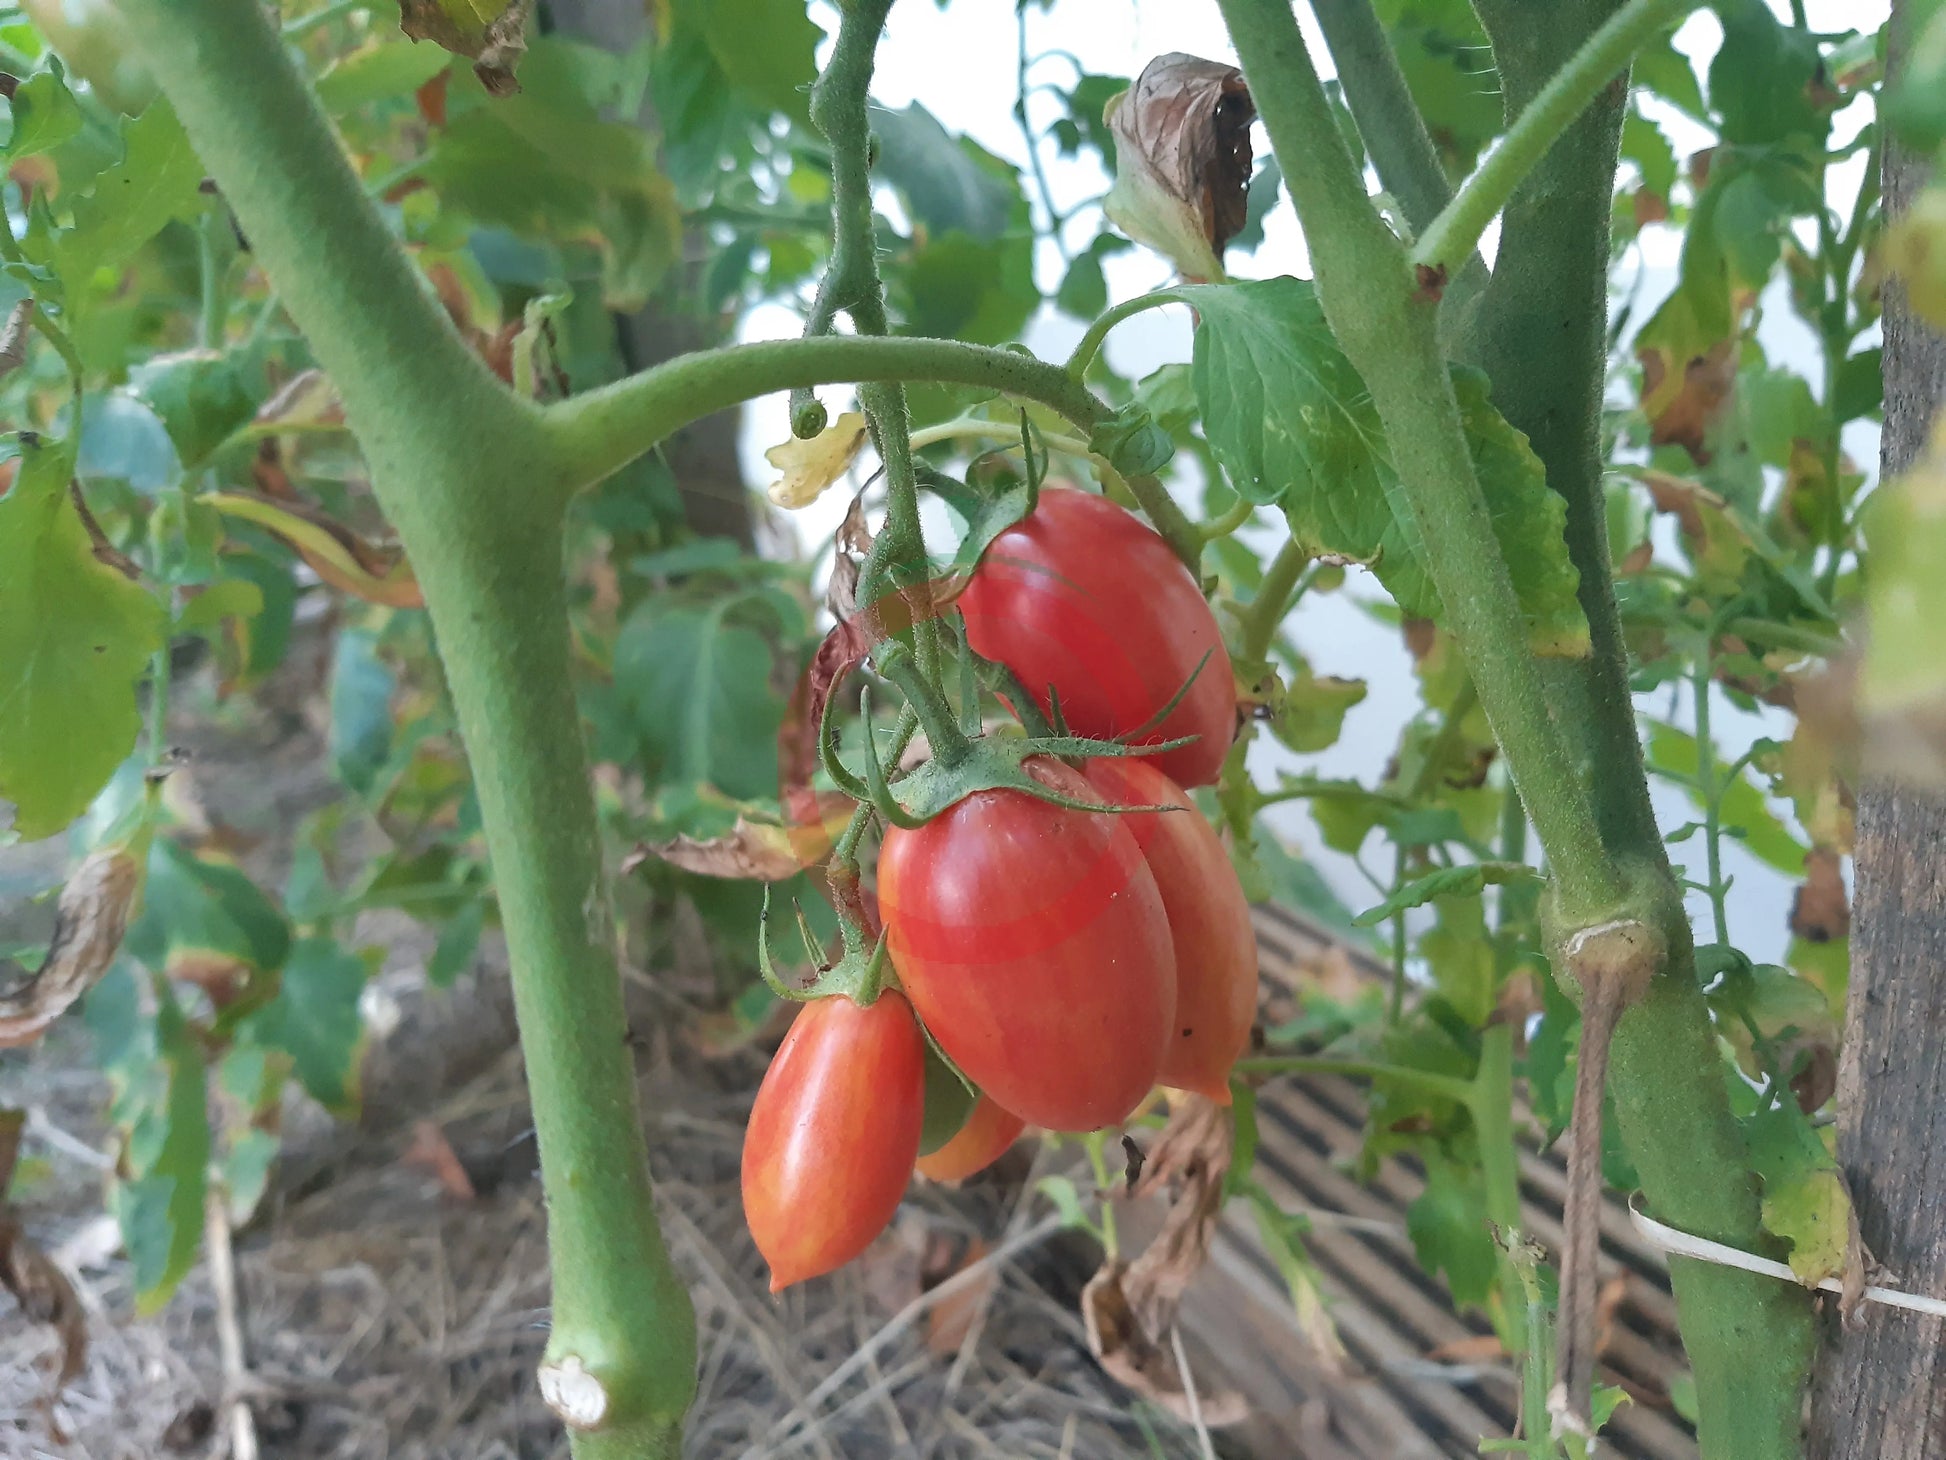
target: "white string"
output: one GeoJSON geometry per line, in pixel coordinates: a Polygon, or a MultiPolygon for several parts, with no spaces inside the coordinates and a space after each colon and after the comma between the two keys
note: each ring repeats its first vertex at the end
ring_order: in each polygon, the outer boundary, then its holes
{"type": "MultiPolygon", "coordinates": [[[[1634,1227],[1643,1238],[1664,1252],[1798,1283],[1796,1274],[1785,1264],[1682,1231],[1645,1216],[1630,1199],[1629,1214],[1634,1227]]],[[[1862,1294],[1865,1300],[1939,1317],[1946,1317],[1946,1300],[1875,1286],[1866,1286],[1862,1294]]],[[[1843,1283],[1837,1278],[1826,1278],[1816,1285],[1819,1290],[1843,1293],[1843,1283]]]]}

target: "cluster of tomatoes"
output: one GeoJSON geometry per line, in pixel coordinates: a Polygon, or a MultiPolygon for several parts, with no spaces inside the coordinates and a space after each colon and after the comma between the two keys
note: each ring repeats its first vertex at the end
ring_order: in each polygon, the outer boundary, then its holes
{"type": "Polygon", "coordinates": [[[1189,684],[1172,711],[1142,737],[1145,744],[1196,737],[1152,756],[1091,758],[1079,766],[1035,756],[1023,769],[1064,799],[1177,810],[1081,812],[1008,788],[972,792],[917,829],[888,829],[878,859],[878,902],[897,986],[863,1007],[840,995],[804,1005],[770,1066],[751,1112],[741,1167],[746,1218],[777,1289],[833,1270],[859,1254],[894,1216],[912,1171],[951,1181],[983,1169],[1027,1127],[1088,1132],[1123,1121],[1158,1083],[1228,1102],[1228,1073],[1247,1043],[1256,1008],[1257,952],[1245,899],[1220,839],[1181,788],[1215,781],[1235,731],[1232,674],[1215,620],[1195,581],[1156,532],[1105,498],[1071,489],[1046,489],[1031,516],[996,540],[959,602],[971,646],[1058,707],[1072,734],[1106,740],[1148,724],[1189,684]],[[957,1132],[923,1157],[928,1034],[981,1094],[957,1132]]]}

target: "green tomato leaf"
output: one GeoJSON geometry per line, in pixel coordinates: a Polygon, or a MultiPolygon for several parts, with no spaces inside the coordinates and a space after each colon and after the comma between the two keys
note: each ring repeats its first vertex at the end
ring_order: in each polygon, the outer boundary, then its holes
{"type": "Polygon", "coordinates": [[[1487,886],[1539,880],[1540,874],[1522,862],[1486,862],[1444,868],[1405,883],[1382,903],[1358,915],[1355,921],[1360,926],[1372,926],[1383,922],[1399,913],[1443,897],[1474,898],[1487,886]]]}
{"type": "Polygon", "coordinates": [[[202,349],[152,356],[129,372],[129,391],[159,418],[174,445],[182,468],[194,469],[254,416],[259,401],[248,385],[241,363],[228,354],[202,349]]]}
{"type": "Polygon", "coordinates": [[[338,775],[350,789],[365,796],[377,789],[380,774],[390,760],[393,744],[393,724],[389,702],[397,684],[392,670],[377,654],[377,636],[366,629],[341,630],[335,643],[330,698],[329,753],[338,775]]]}
{"type": "Polygon", "coordinates": [[[1723,42],[1709,69],[1709,99],[1720,118],[1720,133],[1725,143],[1742,146],[1789,143],[1806,148],[1821,147],[1828,131],[1831,112],[1839,98],[1824,75],[1816,35],[1781,23],[1762,0],[1732,0],[1718,7],[1724,30],[1723,42]]]}
{"type": "Polygon", "coordinates": [[[183,632],[205,632],[214,630],[226,619],[253,619],[263,612],[265,600],[262,588],[254,581],[242,577],[224,579],[212,584],[186,602],[177,618],[176,627],[183,632]]]}
{"type": "Polygon", "coordinates": [[[261,1201],[280,1146],[277,1136],[261,1128],[251,1126],[245,1128],[230,1142],[221,1159],[220,1178],[226,1198],[226,1205],[232,1225],[240,1225],[248,1221],[261,1201]]]}
{"type": "Polygon", "coordinates": [[[80,108],[63,80],[56,61],[53,69],[37,72],[19,83],[11,100],[12,130],[5,149],[8,158],[15,161],[56,148],[80,132],[84,119],[80,108]]]}
{"type": "Polygon", "coordinates": [[[963,339],[971,343],[1000,344],[1014,339],[1041,301],[1033,278],[1031,234],[1024,228],[997,239],[983,241],[960,229],[932,236],[891,275],[903,320],[912,332],[963,339]]]}
{"type": "Polygon", "coordinates": [[[1055,302],[1063,312],[1084,320],[1092,320],[1104,311],[1108,302],[1108,291],[1100,255],[1091,249],[1076,256],[1069,266],[1057,293],[1055,302]]]}
{"type": "Polygon", "coordinates": [[[447,68],[451,58],[441,47],[413,42],[384,41],[367,44],[339,58],[316,80],[317,97],[331,117],[337,118],[383,101],[409,96],[447,68]]]}
{"type": "Polygon", "coordinates": [[[1112,467],[1124,476],[1154,474],[1167,464],[1174,454],[1174,445],[1169,435],[1150,415],[1146,407],[1138,400],[1122,407],[1092,429],[1089,442],[1090,450],[1107,459],[1112,467]]]}
{"type": "Polygon", "coordinates": [[[141,725],[134,689],[154,653],[163,646],[166,612],[149,592],[95,556],[91,539],[68,490],[74,463],[72,444],[24,440],[16,483],[0,500],[0,794],[15,803],[14,831],[26,840],[48,836],[81,814],[133,748],[141,725]]]}
{"type": "Polygon", "coordinates": [[[1762,1212],[1765,1229],[1790,1243],[1789,1266],[1806,1287],[1844,1273],[1852,1225],[1850,1201],[1836,1161],[1795,1101],[1788,1097],[1744,1121],[1752,1162],[1764,1185],[1762,1212]]]}
{"type": "Polygon", "coordinates": [[[90,999],[89,1024],[96,1029],[97,1049],[114,1060],[107,1065],[114,1094],[111,1116],[124,1134],[123,1158],[110,1199],[133,1268],[138,1313],[158,1311],[194,1264],[199,1253],[211,1142],[206,1101],[206,1074],[199,1045],[165,979],[155,979],[156,1012],[152,1021],[141,1017],[137,981],[122,967],[99,985],[90,999]]]}
{"type": "Polygon", "coordinates": [[[687,0],[679,8],[696,10],[706,44],[733,89],[749,101],[804,122],[808,120],[809,89],[817,74],[815,51],[823,32],[808,18],[803,0],[687,0]]]}
{"type": "Polygon", "coordinates": [[[1484,1177],[1478,1165],[1459,1162],[1436,1148],[1427,1147],[1422,1153],[1427,1186],[1407,1210],[1408,1232],[1422,1268],[1434,1275],[1444,1272],[1455,1305],[1485,1304],[1492,1290],[1497,1258],[1489,1226],[1484,1177]]]}
{"type": "Polygon", "coordinates": [[[1278,741],[1293,751],[1305,754],[1321,752],[1338,742],[1347,712],[1366,698],[1368,685],[1362,680],[1316,675],[1308,662],[1301,662],[1274,708],[1270,726],[1278,741]]]}
{"type": "Polygon", "coordinates": [[[967,138],[954,138],[931,113],[916,102],[902,110],[874,109],[870,126],[880,145],[875,174],[898,189],[912,218],[938,235],[958,230],[987,243],[1007,233],[1015,221],[1014,210],[1022,197],[1017,170],[967,138]]]}
{"type": "Polygon", "coordinates": [[[142,912],[128,930],[124,945],[127,953],[157,972],[175,975],[209,961],[240,965],[261,973],[279,968],[290,949],[290,927],[272,900],[237,868],[200,859],[178,843],[159,837],[150,850],[147,887],[142,912]]]}
{"type": "Polygon", "coordinates": [[[290,1055],[297,1078],[309,1094],[334,1114],[354,1113],[358,1102],[358,1070],[366,1036],[359,1005],[370,972],[366,961],[329,938],[306,938],[293,945],[284,967],[277,995],[238,1026],[252,1040],[290,1055]]]}
{"type": "Polygon", "coordinates": [[[630,615],[617,637],[614,659],[615,681],[633,705],[636,723],[662,782],[707,784],[734,798],[749,799],[777,793],[776,735],[782,720],[783,705],[771,686],[774,658],[768,643],[752,629],[726,625],[722,608],[670,607],[651,598],[630,615]]]}
{"type": "Polygon", "coordinates": [[[98,176],[90,193],[73,204],[74,227],[55,236],[53,263],[69,286],[71,304],[96,270],[122,265],[172,220],[198,206],[202,169],[172,109],[159,100],[124,125],[124,160],[98,176]]]}
{"type": "MultiPolygon", "coordinates": [[[[1199,311],[1192,372],[1212,448],[1234,487],[1251,501],[1281,504],[1294,535],[1316,554],[1368,563],[1404,611],[1418,617],[1438,617],[1439,599],[1421,563],[1416,527],[1407,513],[1374,405],[1364,384],[1336,344],[1310,283],[1286,277],[1260,282],[1184,287],[1176,294],[1199,311]]],[[[1565,503],[1546,486],[1544,469],[1526,441],[1491,405],[1484,375],[1456,366],[1453,378],[1464,426],[1497,537],[1515,581],[1535,652],[1570,657],[1586,653],[1588,630],[1576,596],[1578,580],[1564,542],[1565,503]]]]}
{"type": "Polygon", "coordinates": [[[946,1144],[966,1125],[978,1096],[933,1046],[929,1038],[924,1061],[924,1095],[922,1128],[919,1152],[922,1156],[932,1154],[946,1144]]]}
{"type": "Polygon", "coordinates": [[[1438,992],[1470,1027],[1482,1027],[1495,1008],[1496,961],[1494,947],[1486,925],[1484,901],[1476,895],[1447,897],[1439,900],[1437,923],[1419,938],[1419,952],[1426,961],[1438,992]]]}

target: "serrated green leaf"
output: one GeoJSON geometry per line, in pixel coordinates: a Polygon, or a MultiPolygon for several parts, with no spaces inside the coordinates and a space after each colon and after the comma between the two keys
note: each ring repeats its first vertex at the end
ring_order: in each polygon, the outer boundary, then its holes
{"type": "Polygon", "coordinates": [[[1041,301],[1032,274],[1032,238],[1024,229],[990,241],[978,239],[961,230],[930,236],[892,277],[903,321],[912,332],[996,345],[1014,339],[1041,301]]]}
{"type": "Polygon", "coordinates": [[[8,159],[15,161],[54,149],[80,132],[84,120],[80,108],[60,75],[54,70],[39,71],[19,83],[11,100],[12,130],[5,149],[8,159]]]}
{"type": "Polygon", "coordinates": [[[1436,924],[1419,937],[1418,950],[1425,960],[1437,991],[1469,1027],[1482,1027],[1494,1010],[1496,989],[1496,956],[1486,923],[1484,901],[1477,896],[1449,896],[1439,901],[1436,924]]]}
{"type": "Polygon", "coordinates": [[[1056,296],[1056,304],[1064,312],[1084,320],[1092,320],[1107,307],[1108,291],[1100,257],[1091,249],[1075,257],[1068,267],[1056,296]]]}
{"type": "Polygon", "coordinates": [[[1089,442],[1090,450],[1107,459],[1114,469],[1124,475],[1143,475],[1158,472],[1174,455],[1174,445],[1169,436],[1151,417],[1146,407],[1138,400],[1124,406],[1092,429],[1089,442]]]}
{"type": "Polygon", "coordinates": [[[264,592],[256,582],[243,578],[228,578],[213,584],[187,601],[177,618],[176,627],[183,632],[213,631],[225,618],[251,619],[262,613],[264,606],[264,592]]]}
{"type": "Polygon", "coordinates": [[[157,1010],[151,1029],[153,1060],[133,1069],[126,1067],[114,1072],[117,1088],[116,1119],[127,1131],[121,1177],[112,1191],[110,1204],[120,1226],[133,1270],[139,1314],[159,1310],[194,1264],[200,1247],[210,1146],[205,1071],[198,1042],[164,981],[156,980],[157,1010]]]}
{"type": "Polygon", "coordinates": [[[1269,726],[1278,740],[1288,748],[1302,754],[1318,753],[1338,743],[1346,714],[1367,697],[1367,684],[1362,680],[1316,675],[1308,662],[1300,662],[1273,713],[1269,726]]]}
{"type": "Polygon", "coordinates": [[[129,391],[159,418],[176,449],[182,468],[197,468],[240,427],[251,421],[259,403],[240,362],[233,356],[216,351],[199,349],[152,356],[129,372],[129,391]]]}
{"type": "MultiPolygon", "coordinates": [[[[1210,444],[1234,487],[1248,499],[1282,506],[1295,538],[1318,554],[1367,562],[1405,612],[1422,617],[1439,616],[1438,596],[1422,564],[1417,532],[1404,503],[1370,393],[1334,340],[1310,283],[1286,277],[1266,281],[1181,288],[1176,294],[1199,311],[1192,371],[1210,444]]],[[[1570,657],[1586,653],[1588,630],[1576,596],[1578,579],[1563,540],[1566,503],[1546,487],[1544,469],[1527,442],[1492,406],[1483,374],[1455,366],[1454,387],[1481,486],[1537,652],[1570,657]]]]}
{"type": "Polygon", "coordinates": [[[1358,915],[1355,921],[1360,926],[1371,926],[1382,922],[1401,912],[1441,897],[1475,897],[1488,885],[1501,885],[1539,879],[1539,874],[1526,864],[1514,862],[1486,862],[1444,868],[1405,883],[1381,904],[1358,915]]]}
{"type": "Polygon", "coordinates": [[[1816,35],[1781,23],[1762,0],[1731,0],[1719,7],[1725,37],[1709,69],[1709,100],[1720,119],[1720,133],[1725,143],[1747,146],[1789,142],[1802,146],[1822,145],[1836,98],[1824,76],[1816,35]]]}
{"type": "Polygon", "coordinates": [[[355,1112],[358,1100],[359,1066],[366,1038],[359,1002],[370,973],[365,960],[328,938],[306,938],[293,945],[283,968],[277,995],[241,1023],[240,1030],[253,1040],[291,1055],[296,1077],[311,1096],[337,1115],[355,1112]]]}
{"type": "Polygon", "coordinates": [[[783,704],[771,687],[773,653],[763,638],[750,629],[726,625],[721,609],[672,608],[650,599],[628,618],[617,638],[614,659],[615,681],[635,710],[635,721],[662,781],[712,785],[730,797],[747,799],[777,793],[776,734],[782,720],[783,704]]]}
{"type": "Polygon", "coordinates": [[[143,911],[126,933],[126,952],[160,974],[174,972],[192,963],[214,958],[264,973],[281,966],[290,948],[290,927],[273,902],[247,876],[234,867],[202,860],[178,843],[160,837],[151,846],[143,911]]]}
{"type": "Polygon", "coordinates": [[[1497,1257],[1489,1226],[1484,1177],[1477,1165],[1461,1163],[1434,1148],[1423,1152],[1426,1187],[1407,1210],[1407,1228],[1420,1264],[1430,1274],[1444,1273],[1455,1305],[1484,1304],[1492,1291],[1497,1257]]]}
{"type": "Polygon", "coordinates": [[[316,81],[316,92],[327,113],[335,118],[387,100],[409,96],[447,68],[451,56],[439,46],[394,40],[369,43],[337,59],[316,81]]]}
{"type": "Polygon", "coordinates": [[[1790,1243],[1789,1266],[1806,1287],[1844,1273],[1851,1229],[1850,1201],[1836,1161],[1794,1100],[1787,1098],[1744,1121],[1753,1166],[1764,1183],[1762,1214],[1766,1230],[1790,1243]]]}
{"type": "Polygon", "coordinates": [[[173,111],[160,99],[124,125],[124,155],[121,162],[98,176],[90,193],[74,203],[72,229],[56,235],[53,246],[55,266],[69,285],[71,305],[79,290],[97,269],[114,267],[126,261],[171,220],[197,206],[202,169],[173,111]]]}
{"type": "Polygon", "coordinates": [[[80,814],[132,750],[140,727],[135,687],[163,638],[167,613],[152,594],[94,556],[91,540],[67,490],[73,468],[73,444],[24,441],[15,485],[0,500],[0,794],[15,803],[14,832],[29,840],[52,834],[80,814]]]}

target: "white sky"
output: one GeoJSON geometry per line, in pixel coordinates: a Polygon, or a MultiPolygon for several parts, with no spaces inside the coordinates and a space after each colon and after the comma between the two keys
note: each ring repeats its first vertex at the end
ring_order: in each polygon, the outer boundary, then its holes
{"type": "MultiPolygon", "coordinates": [[[[939,6],[911,0],[895,7],[879,54],[874,99],[893,108],[919,101],[944,124],[1019,166],[1026,163],[1025,143],[1014,118],[1016,42],[1013,7],[995,0],[939,6]]],[[[1296,757],[1260,736],[1252,764],[1266,778],[1282,768],[1375,781],[1396,744],[1397,731],[1418,706],[1416,683],[1395,632],[1376,623],[1340,593],[1301,606],[1292,633],[1319,673],[1367,679],[1369,697],[1349,714],[1341,743],[1319,756],[1296,757]]],[[[1033,50],[1069,52],[1090,72],[1133,76],[1153,56],[1170,50],[1235,61],[1215,0],[1067,0],[1027,19],[1033,50]]],[[[1781,956],[1791,887],[1726,838],[1725,870],[1737,878],[1730,895],[1731,935],[1754,957],[1781,956]]],[[[1190,353],[1187,312],[1163,309],[1138,316],[1111,335],[1106,352],[1118,371],[1137,377],[1190,353]]],[[[1301,233],[1286,196],[1266,220],[1266,241],[1251,257],[1233,253],[1228,262],[1239,278],[1310,272],[1301,233]]],[[[1310,856],[1354,911],[1378,899],[1349,861],[1322,847],[1301,805],[1276,808],[1281,834],[1310,856]]],[[[1818,380],[1814,338],[1779,299],[1766,309],[1759,336],[1769,356],[1818,380]]],[[[1104,261],[1111,302],[1169,283],[1172,271],[1162,259],[1138,247],[1104,261]]],[[[782,396],[753,403],[746,414],[745,462],[751,482],[770,480],[762,449],[789,436],[782,396]]],[[[1108,180],[1092,162],[1061,158],[1049,141],[1041,148],[1052,191],[1063,210],[1102,193],[1108,180]]],[[[1642,319],[1673,283],[1680,233],[1653,227],[1642,236],[1642,319]]],[[[1817,30],[1877,29],[1888,13],[1890,0],[1807,0],[1808,20],[1817,30]]],[[[1742,715],[1719,697],[1711,706],[1718,740],[1735,755],[1759,735],[1787,733],[1788,721],[1742,715]]],[[[1026,327],[1025,342],[1044,357],[1064,357],[1084,328],[1048,306],[1026,327]]],[[[1715,14],[1701,9],[1678,32],[1676,42],[1704,76],[1722,37],[1715,14]]],[[[1649,97],[1644,106],[1683,158],[1712,140],[1697,124],[1649,97]]],[[[835,490],[793,520],[807,545],[829,539],[848,496],[835,490]]],[[[796,335],[802,324],[788,309],[766,307],[745,322],[746,339],[796,335]]],[[[1863,174],[1863,156],[1833,170],[1831,200],[1848,208],[1863,174]]],[[[1693,817],[1679,791],[1657,787],[1658,809],[1666,828],[1693,817]]],[[[1845,447],[1861,464],[1876,462],[1876,428],[1848,430],[1845,447]]],[[[1040,285],[1050,296],[1061,280],[1062,259],[1045,243],[1037,262],[1040,285]]],[[[1330,76],[1330,56],[1306,8],[1298,12],[1318,68],[1330,76]]],[[[1870,115],[1861,104],[1839,115],[1833,143],[1849,141],[1870,115]]],[[[1062,115],[1060,99],[1044,94],[1029,100],[1037,129],[1062,115]]],[[[1687,726],[1692,712],[1662,694],[1643,708],[1687,726]]],[[[1032,77],[1067,84],[1074,73],[1068,62],[1042,61],[1032,77]]],[[[1072,223],[1071,242],[1085,245],[1098,224],[1091,210],[1072,223]]],[[[1701,861],[1700,837],[1670,849],[1675,858],[1701,861]]],[[[836,30],[836,10],[822,2],[812,12],[829,33],[836,30]]],[[[1258,536],[1273,546],[1278,539],[1268,513],[1260,513],[1258,536]]],[[[1691,896],[1692,914],[1706,912],[1701,898],[1691,896]]],[[[1257,156],[1269,153],[1259,126],[1257,156]]],[[[1768,0],[1783,17],[1787,0],[1768,0]]]]}

